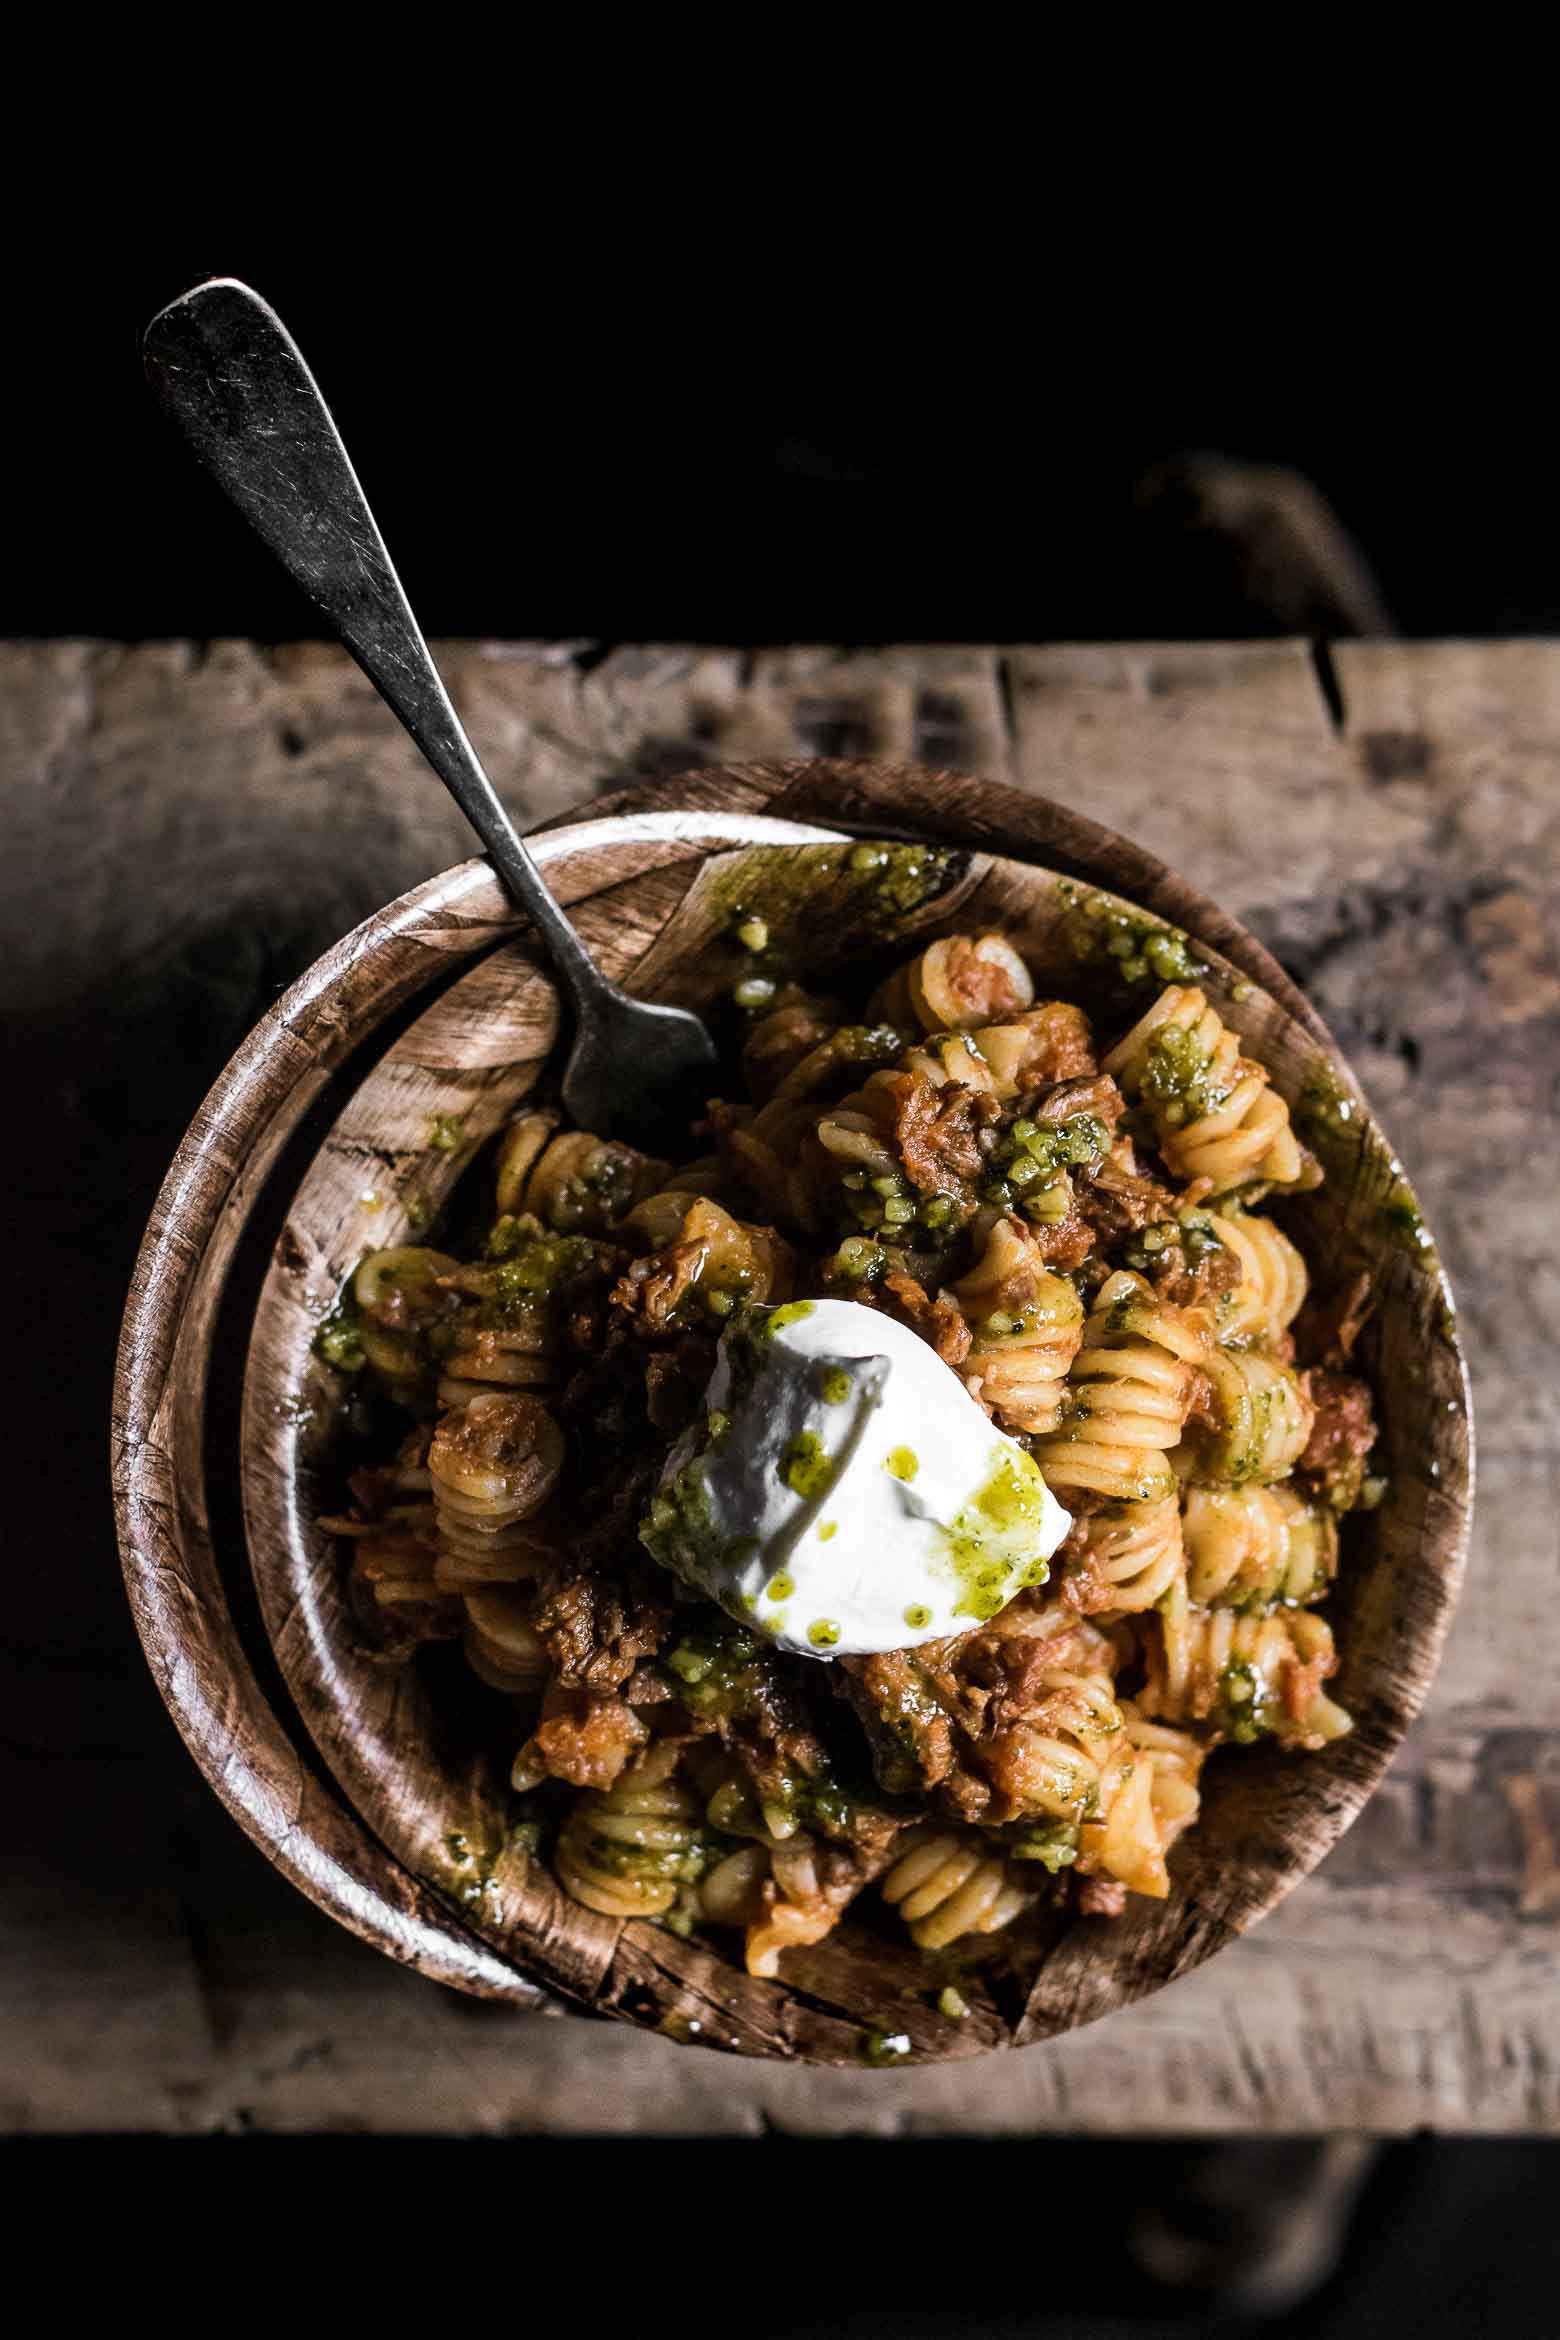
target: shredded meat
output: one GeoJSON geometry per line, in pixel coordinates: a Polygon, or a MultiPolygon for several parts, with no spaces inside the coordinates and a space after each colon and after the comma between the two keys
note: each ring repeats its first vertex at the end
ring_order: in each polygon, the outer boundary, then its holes
{"type": "Polygon", "coordinates": [[[1096,1248],[1095,1234],[1084,1212],[1083,1199],[1086,1189],[1075,1182],[1066,1214],[1060,1219],[1036,1225],[1031,1229],[1039,1255],[1047,1267],[1059,1271],[1070,1271],[1082,1266],[1096,1248]]]}
{"type": "Polygon", "coordinates": [[[1178,1307],[1206,1306],[1214,1302],[1220,1295],[1233,1291],[1240,1281],[1239,1261],[1222,1243],[1206,1245],[1193,1263],[1189,1262],[1180,1232],[1151,1258],[1145,1272],[1159,1299],[1178,1307]]]}
{"type": "Polygon", "coordinates": [[[1096,1876],[1078,1879],[1077,1902],[1081,1914],[1113,1918],[1121,1916],[1125,1907],[1127,1887],[1117,1879],[1096,1876]]]}
{"type": "Polygon", "coordinates": [[[1151,1224],[1175,1218],[1176,1202],[1172,1192],[1157,1180],[1113,1158],[1106,1158],[1092,1171],[1083,1171],[1078,1180],[1080,1209],[1102,1249],[1113,1246],[1151,1224]]]}
{"type": "Polygon", "coordinates": [[[961,1023],[993,1022],[1018,1015],[1022,1002],[1007,969],[997,961],[980,955],[975,938],[957,935],[949,940],[942,971],[943,978],[962,1010],[961,1023]]]}
{"type": "Polygon", "coordinates": [[[1302,1386],[1316,1410],[1310,1438],[1296,1468],[1296,1475],[1310,1482],[1316,1493],[1337,1511],[1351,1509],[1358,1501],[1368,1455],[1376,1437],[1371,1393],[1366,1383],[1354,1376],[1323,1369],[1314,1369],[1301,1375],[1302,1386]]]}
{"type": "Polygon", "coordinates": [[[954,1081],[938,1086],[923,1074],[897,1075],[891,1084],[895,1103],[895,1135],[909,1178],[924,1193],[964,1192],[981,1170],[985,1156],[980,1138],[997,1122],[1001,1111],[996,1099],[954,1081]]]}
{"type": "Polygon", "coordinates": [[[814,998],[796,985],[786,985],[778,992],[767,1014],[755,1025],[742,1049],[742,1068],[752,1091],[761,1101],[771,1096],[791,1070],[831,1036],[839,1021],[834,1003],[814,998]]]}
{"type": "Polygon", "coordinates": [[[667,1250],[634,1260],[612,1288],[609,1304],[642,1330],[655,1335],[671,1329],[680,1303],[697,1282],[707,1259],[708,1245],[697,1241],[670,1246],[667,1250]]]}
{"type": "Polygon", "coordinates": [[[1302,1723],[1327,1678],[1336,1670],[1336,1657],[1330,1649],[1325,1648],[1305,1664],[1296,1657],[1291,1658],[1282,1669],[1280,1696],[1286,1713],[1295,1724],[1302,1723]]]}
{"type": "Polygon", "coordinates": [[[1068,1506],[1073,1515],[1072,1524],[1053,1561],[1053,1574],[1062,1600],[1084,1617],[1117,1605],[1117,1589],[1099,1574],[1098,1562],[1089,1545],[1088,1522],[1092,1515],[1106,1506],[1108,1499],[1089,1490],[1069,1490],[1068,1506]]]}
{"type": "Polygon", "coordinates": [[[635,1750],[649,1738],[646,1726],[623,1701],[587,1690],[572,1690],[554,1685],[545,1694],[542,1717],[526,1750],[544,1765],[549,1775],[581,1788],[609,1788],[621,1774],[635,1750]]]}
{"type": "Polygon", "coordinates": [[[956,1735],[956,1719],[945,1699],[947,1688],[932,1655],[943,1644],[930,1644],[919,1650],[885,1652],[838,1662],[838,1686],[856,1710],[867,1737],[878,1781],[890,1795],[934,1793],[962,1819],[977,1820],[990,1799],[986,1782],[960,1762],[962,1742],[956,1735]]]}
{"type": "Polygon", "coordinates": [[[1098,1120],[1113,1135],[1125,1109],[1125,1102],[1115,1081],[1109,1076],[1096,1073],[1090,1065],[1086,1074],[1055,1078],[1047,1085],[1034,1089],[1020,1104],[1020,1112],[1040,1121],[1060,1123],[1083,1116],[1098,1120]]]}
{"type": "Polygon", "coordinates": [[[1063,1622],[1045,1637],[1014,1630],[1036,1612],[1036,1595],[1022,1594],[993,1625],[916,1648],[840,1660],[838,1688],[854,1707],[866,1732],[877,1778],[888,1794],[927,1796],[958,1820],[1001,1824],[1035,1808],[1047,1760],[1039,1744],[1045,1733],[1048,1693],[1040,1677],[1066,1663],[1078,1629],[1063,1622]]]}
{"type": "Polygon", "coordinates": [[[560,1683],[599,1692],[617,1689],[629,1679],[641,1659],[653,1656],[663,1643],[673,1613],[668,1580],[659,1571],[619,1558],[611,1570],[583,1567],[555,1582],[539,1602],[532,1620],[560,1683]]]}
{"type": "Polygon", "coordinates": [[[956,1366],[962,1362],[972,1342],[969,1324],[954,1302],[944,1294],[933,1298],[916,1278],[903,1271],[890,1271],[880,1285],[864,1293],[868,1303],[878,1305],[917,1332],[949,1366],[956,1366]]]}
{"type": "MultiPolygon", "coordinates": [[[[1056,1000],[1039,1003],[1021,1019],[1033,1036],[1024,1058],[1025,1079],[1034,1083],[1077,1083],[1097,1074],[1098,1068],[1089,1020],[1084,1011],[1072,1003],[1056,1000]]],[[[1073,1104],[1058,1119],[1077,1112],[1095,1110],[1091,1105],[1073,1104]]]]}

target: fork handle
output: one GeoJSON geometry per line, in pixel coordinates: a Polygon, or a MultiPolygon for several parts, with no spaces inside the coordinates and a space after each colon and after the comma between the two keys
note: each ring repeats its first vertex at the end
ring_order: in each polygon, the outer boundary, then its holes
{"type": "Polygon", "coordinates": [[[144,336],[143,357],[150,386],[195,453],[335,632],[417,743],[477,833],[507,891],[540,927],[578,1010],[616,991],[593,962],[551,893],[487,777],[448,696],[326,403],[296,344],[268,303],[236,278],[212,278],[179,297],[153,319],[144,336]]]}

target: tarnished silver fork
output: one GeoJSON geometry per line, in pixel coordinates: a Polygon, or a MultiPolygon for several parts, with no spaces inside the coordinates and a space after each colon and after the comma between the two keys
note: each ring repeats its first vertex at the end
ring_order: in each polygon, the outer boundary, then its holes
{"type": "Polygon", "coordinates": [[[142,352],[151,386],[200,459],[323,616],[412,736],[477,833],[503,885],[539,929],[574,1009],[574,1034],[562,1084],[564,1105],[578,1125],[656,1150],[686,1150],[687,1128],[706,1096],[716,1055],[706,1027],[690,1012],[634,999],[601,973],[555,899],[493,788],[464,732],[397,575],[337,428],[299,349],[269,305],[237,279],[215,278],[193,288],[159,313],[147,328],[142,352]]]}

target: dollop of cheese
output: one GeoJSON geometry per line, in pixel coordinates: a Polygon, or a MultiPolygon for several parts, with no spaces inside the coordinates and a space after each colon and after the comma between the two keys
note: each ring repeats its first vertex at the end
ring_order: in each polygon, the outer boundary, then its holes
{"type": "Polygon", "coordinates": [[[779,1648],[819,1659],[902,1648],[965,1630],[996,1615],[1019,1590],[1042,1583],[1070,1522],[1031,1456],[991,1422],[947,1364],[909,1328],[880,1312],[850,1301],[822,1300],[747,1312],[723,1337],[701,1420],[674,1448],[639,1533],[652,1557],[779,1648]]]}

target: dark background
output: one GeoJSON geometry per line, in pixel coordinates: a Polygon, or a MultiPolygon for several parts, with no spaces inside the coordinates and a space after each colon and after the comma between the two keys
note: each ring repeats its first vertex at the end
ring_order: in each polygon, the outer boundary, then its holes
{"type": "MultiPolygon", "coordinates": [[[[315,629],[291,588],[188,462],[140,389],[136,338],[151,311],[210,269],[248,276],[291,324],[333,405],[417,609],[430,634],[729,641],[1194,637],[1271,632],[1276,613],[1229,542],[1151,480],[1190,454],[1291,471],[1318,489],[1376,577],[1389,619],[1410,635],[1560,631],[1549,313],[1461,229],[1406,250],[1380,219],[1361,283],[1347,284],[1320,228],[1253,262],[1213,228],[1166,256],[1136,240],[1064,266],[1041,215],[1000,247],[900,198],[846,224],[795,145],[761,163],[790,173],[783,218],[755,226],[714,176],[676,216],[639,219],[619,186],[611,228],[577,197],[512,209],[476,258],[467,237],[267,236],[195,225],[93,245],[87,277],[28,246],[8,263],[9,321],[0,404],[10,447],[0,525],[0,634],[289,638],[315,629]]],[[[930,2146],[655,2150],[514,2141],[493,2149],[252,2141],[215,2150],[86,2141],[0,2150],[0,2182],[21,2219],[64,2197],[88,2203],[107,2259],[162,2193],[204,2219],[231,2188],[251,2235],[295,2233],[300,2201],[334,2201],[349,2212],[358,2264],[384,2266],[386,2222],[458,2313],[531,2312],[524,2292],[490,2290],[491,2259],[578,2227],[569,2252],[603,2268],[597,2305],[568,2311],[566,2329],[941,2330],[1238,2330],[1149,2286],[1124,2240],[1131,2203],[1172,2191],[1183,2148],[930,2146]],[[784,2243],[795,2206],[800,2238],[792,2305],[753,2285],[755,2239],[784,2243]],[[1019,2203],[1033,2246],[1017,2260],[980,2251],[975,2232],[1019,2203]],[[945,2225],[932,2267],[899,2256],[935,2203],[945,2225]],[[1082,2259],[1066,2236],[1081,2216],[1100,2245],[1082,2259]]],[[[1271,2332],[1440,2329],[1520,2340],[1553,2328],[1557,2263],[1548,2148],[1418,2141],[1388,2148],[1365,2188],[1341,2270],[1271,2332]]],[[[125,1701],[152,1703],[127,1627],[104,1660],[125,1701]]],[[[190,1060],[191,1103],[235,1035],[212,1031],[190,1060]]],[[[151,1196],[116,1196],[126,1260],[151,1196]]],[[[149,1181],[179,1132],[147,1132],[149,1181]]]]}
{"type": "Polygon", "coordinates": [[[651,205],[637,246],[594,205],[561,211],[546,234],[361,242],[191,227],[97,248],[85,278],[25,250],[10,260],[11,361],[0,397],[12,410],[0,563],[0,633],[291,637],[310,629],[293,590],[194,470],[138,385],[138,332],[157,307],[209,271],[247,276],[290,324],[334,408],[418,612],[430,634],[731,642],[1216,637],[1268,629],[1221,547],[1188,533],[1174,497],[1144,509],[1144,478],[1168,458],[1203,452],[1296,470],[1318,488],[1366,555],[1400,630],[1417,635],[1560,630],[1560,480],[1555,473],[1550,304],[1497,244],[1382,245],[1351,279],[1321,227],[1256,257],[1207,241],[1174,273],[1127,244],[1063,263],[1042,236],[951,240],[947,221],[893,207],[850,228],[804,186],[790,218],[731,219],[718,184],[651,205]]]}

